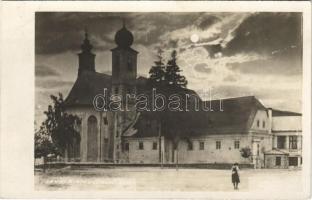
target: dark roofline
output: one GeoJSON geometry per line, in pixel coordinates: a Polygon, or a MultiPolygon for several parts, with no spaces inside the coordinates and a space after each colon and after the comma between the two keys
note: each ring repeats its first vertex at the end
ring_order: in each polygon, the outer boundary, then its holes
{"type": "Polygon", "coordinates": [[[288,111],[284,111],[275,109],[272,109],[272,114],[273,118],[275,116],[302,116],[302,114],[300,113],[288,111]]]}

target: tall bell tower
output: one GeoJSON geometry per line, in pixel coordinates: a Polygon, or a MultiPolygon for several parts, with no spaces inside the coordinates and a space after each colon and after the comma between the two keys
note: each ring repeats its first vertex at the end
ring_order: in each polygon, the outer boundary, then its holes
{"type": "Polygon", "coordinates": [[[123,153],[124,144],[123,143],[123,134],[126,128],[134,119],[136,114],[135,109],[133,106],[133,102],[129,101],[126,101],[126,96],[130,94],[136,94],[136,88],[137,66],[137,56],[138,52],[131,48],[133,41],[133,36],[131,32],[127,29],[124,20],[123,25],[121,29],[115,33],[115,42],[118,46],[110,51],[112,51],[112,89],[111,93],[118,95],[122,98],[123,104],[122,111],[114,112],[115,119],[114,132],[114,162],[122,162],[126,159],[123,153]]]}
{"type": "Polygon", "coordinates": [[[78,76],[84,71],[88,71],[95,72],[95,53],[94,55],[91,51],[93,47],[90,43],[87,31],[85,33],[85,38],[81,46],[81,53],[78,54],[79,59],[79,63],[78,76]]]}

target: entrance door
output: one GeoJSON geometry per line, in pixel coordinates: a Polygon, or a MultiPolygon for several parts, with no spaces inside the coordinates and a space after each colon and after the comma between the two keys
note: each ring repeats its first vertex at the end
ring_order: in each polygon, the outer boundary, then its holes
{"type": "Polygon", "coordinates": [[[88,124],[87,141],[87,161],[92,162],[98,161],[97,160],[98,151],[97,138],[98,129],[97,126],[97,120],[95,116],[90,116],[88,119],[88,124]]]}

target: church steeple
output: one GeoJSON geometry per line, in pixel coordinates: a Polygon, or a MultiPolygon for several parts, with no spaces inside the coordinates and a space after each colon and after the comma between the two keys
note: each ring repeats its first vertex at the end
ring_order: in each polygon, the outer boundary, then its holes
{"type": "Polygon", "coordinates": [[[95,53],[94,55],[91,51],[93,47],[90,43],[89,38],[89,36],[87,30],[85,32],[85,38],[81,46],[81,53],[78,54],[79,58],[79,62],[78,77],[84,71],[88,71],[95,72],[95,53]]]}

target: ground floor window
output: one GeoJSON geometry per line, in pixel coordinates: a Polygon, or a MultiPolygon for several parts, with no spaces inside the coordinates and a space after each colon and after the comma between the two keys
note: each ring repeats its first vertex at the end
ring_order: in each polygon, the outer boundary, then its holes
{"type": "Polygon", "coordinates": [[[221,149],[221,141],[216,141],[216,149],[221,149]]]}
{"type": "Polygon", "coordinates": [[[139,150],[143,150],[144,149],[144,145],[143,142],[139,142],[139,150]]]}
{"type": "Polygon", "coordinates": [[[202,140],[199,144],[199,150],[204,150],[204,142],[202,140]]]}
{"type": "Polygon", "coordinates": [[[281,157],[276,157],[275,165],[277,166],[281,166],[281,157]]]}
{"type": "Polygon", "coordinates": [[[240,145],[240,142],[238,141],[234,141],[234,147],[235,149],[239,149],[240,145]]]}
{"type": "Polygon", "coordinates": [[[296,157],[289,157],[289,166],[298,166],[298,158],[296,157]]]}
{"type": "Polygon", "coordinates": [[[190,142],[188,142],[188,149],[189,151],[193,150],[193,144],[190,140],[190,142]]]}
{"type": "Polygon", "coordinates": [[[153,142],[153,150],[157,150],[157,142],[153,142]]]}

